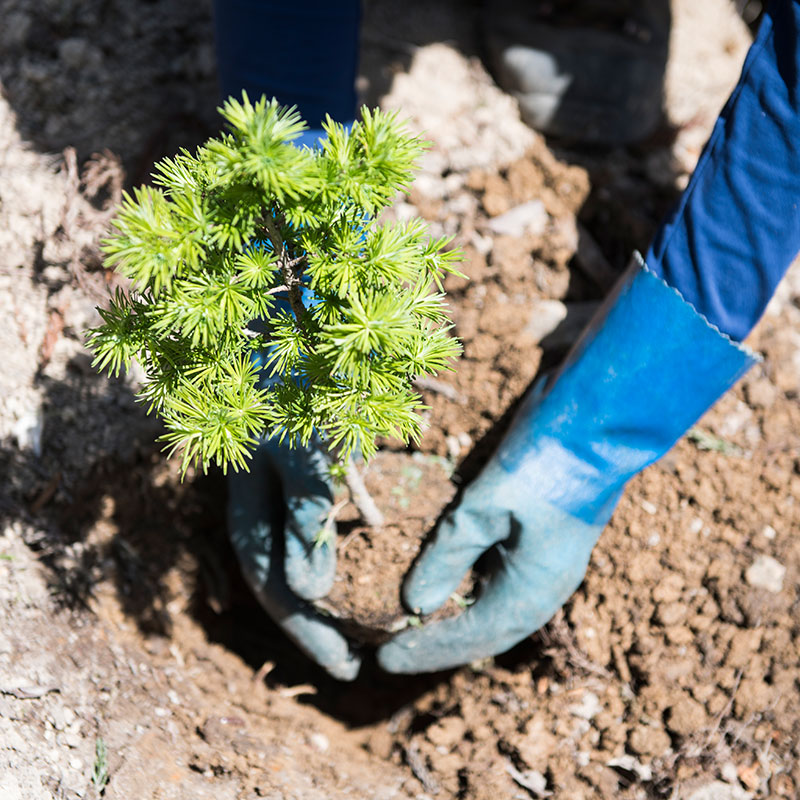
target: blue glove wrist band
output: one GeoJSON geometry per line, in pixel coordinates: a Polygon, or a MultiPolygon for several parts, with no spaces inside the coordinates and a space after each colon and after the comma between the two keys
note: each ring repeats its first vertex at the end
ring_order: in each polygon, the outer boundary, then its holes
{"type": "Polygon", "coordinates": [[[627,272],[541,397],[532,394],[526,399],[496,456],[505,471],[524,473],[535,464],[536,480],[531,489],[542,499],[588,523],[606,522],[624,485],[632,476],[665,453],[717,398],[738,380],[757,358],[717,330],[640,261],[627,272]]]}

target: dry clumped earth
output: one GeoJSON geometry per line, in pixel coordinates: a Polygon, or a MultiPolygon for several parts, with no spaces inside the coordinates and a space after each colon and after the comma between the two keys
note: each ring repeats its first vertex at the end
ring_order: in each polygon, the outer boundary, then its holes
{"type": "MultiPolygon", "coordinates": [[[[143,180],[151,160],[214,131],[214,70],[209,11],[206,5],[4,0],[0,38],[0,306],[6,324],[0,328],[0,514],[0,798],[14,800],[57,798],[273,798],[685,798],[689,800],[795,797],[800,786],[800,625],[797,612],[800,554],[800,272],[793,268],[749,343],[765,358],[666,458],[634,480],[597,547],[584,583],[556,619],[510,654],[441,675],[393,679],[368,663],[354,685],[336,684],[299,656],[244,591],[224,534],[224,485],[218,476],[193,476],[182,485],[152,444],[158,428],[134,402],[135,377],[115,382],[93,376],[80,336],[108,288],[95,245],[121,186],[143,180]]],[[[466,347],[458,370],[423,388],[430,426],[418,452],[387,445],[366,476],[389,518],[391,537],[378,537],[344,518],[338,600],[359,588],[374,597],[369,613],[396,615],[400,563],[387,565],[380,549],[388,538],[406,562],[449,499],[480,467],[529,381],[560,358],[634,248],[642,248],[688,173],[744,56],[748,34],[726,2],[674,3],[673,55],[666,83],[673,132],[636,149],[593,154],[556,148],[529,131],[477,60],[471,13],[457,2],[399,4],[376,0],[366,6],[361,90],[400,110],[434,142],[414,190],[393,209],[398,216],[420,213],[463,248],[469,281],[448,282],[456,328],[466,347]]]]}

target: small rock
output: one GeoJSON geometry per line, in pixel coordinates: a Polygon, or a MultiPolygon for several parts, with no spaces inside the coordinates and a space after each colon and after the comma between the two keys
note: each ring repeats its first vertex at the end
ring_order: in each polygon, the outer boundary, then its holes
{"type": "Polygon", "coordinates": [[[631,773],[637,777],[640,781],[650,781],[652,778],[652,769],[648,766],[641,763],[633,755],[624,754],[607,762],[607,766],[611,767],[631,773]]]}
{"type": "Polygon", "coordinates": [[[314,733],[309,736],[309,742],[314,749],[321,753],[324,753],[328,751],[330,747],[330,742],[327,736],[321,733],[314,733]]]}
{"type": "Polygon", "coordinates": [[[782,590],[786,567],[772,557],[763,554],[758,556],[754,562],[746,571],[745,578],[748,584],[756,588],[760,588],[773,593],[778,593],[782,590]]]}
{"type": "Polygon", "coordinates": [[[773,383],[766,378],[760,378],[749,383],[746,387],[747,398],[751,406],[758,408],[769,408],[774,404],[777,394],[777,390],[773,383]]]}
{"type": "Polygon", "coordinates": [[[759,773],[759,765],[756,761],[755,763],[748,765],[743,764],[738,767],[737,772],[738,777],[742,784],[748,789],[755,792],[759,787],[761,783],[761,779],[759,773]]]}
{"type": "Polygon", "coordinates": [[[655,616],[658,622],[665,627],[671,627],[685,620],[688,612],[688,608],[686,604],[679,602],[673,602],[669,603],[660,603],[657,608],[655,616]]]}
{"type": "Polygon", "coordinates": [[[429,173],[421,173],[414,180],[414,191],[423,197],[430,199],[441,199],[445,196],[446,192],[444,181],[441,178],[429,173]]]}
{"type": "Polygon", "coordinates": [[[65,733],[61,736],[60,740],[63,744],[72,749],[76,749],[80,748],[83,742],[83,738],[79,735],[74,733],[65,733]]]}
{"type": "Polygon", "coordinates": [[[737,785],[733,785],[719,781],[714,781],[698,788],[688,795],[685,800],[751,800],[752,795],[737,785]]]}
{"type": "Polygon", "coordinates": [[[557,749],[559,744],[559,739],[553,734],[551,729],[542,717],[534,717],[525,725],[524,736],[515,739],[514,744],[521,760],[530,768],[546,770],[550,760],[557,749]]]}
{"type": "Polygon", "coordinates": [[[559,300],[541,300],[534,304],[531,311],[530,319],[524,331],[537,343],[555,330],[555,328],[567,317],[567,306],[559,300]]]}
{"type": "Polygon", "coordinates": [[[642,756],[657,757],[662,756],[671,746],[671,740],[668,734],[661,728],[641,725],[634,729],[630,736],[629,741],[630,748],[635,753],[642,756]]]}
{"type": "Polygon", "coordinates": [[[670,708],[668,712],[667,727],[673,732],[682,736],[688,736],[705,727],[707,722],[706,712],[702,705],[688,695],[684,695],[681,699],[670,708]]]}
{"type": "Polygon", "coordinates": [[[30,14],[20,11],[7,14],[4,21],[3,42],[6,47],[22,46],[26,40],[32,24],[32,18],[30,14]]]}
{"type": "Polygon", "coordinates": [[[734,785],[738,783],[738,777],[736,765],[732,762],[727,762],[720,768],[720,775],[723,780],[734,785]]]}
{"type": "Polygon", "coordinates": [[[689,526],[689,532],[694,535],[699,534],[702,530],[704,526],[703,520],[699,517],[695,517],[692,521],[689,526]]]}
{"type": "Polygon", "coordinates": [[[586,720],[592,720],[602,709],[602,705],[597,695],[587,690],[582,697],[580,703],[569,706],[567,710],[573,715],[586,720]]]}
{"type": "Polygon", "coordinates": [[[741,719],[745,719],[751,715],[764,712],[771,706],[775,699],[775,693],[772,687],[759,678],[745,678],[740,684],[735,695],[734,709],[736,716],[741,719]]]}
{"type": "Polygon", "coordinates": [[[774,540],[777,535],[775,528],[770,525],[766,525],[763,530],[762,534],[766,539],[770,540],[774,540]]]}
{"type": "Polygon", "coordinates": [[[371,733],[367,741],[367,746],[368,750],[379,758],[385,760],[389,759],[392,753],[394,746],[394,739],[385,726],[380,726],[371,733]]]}
{"type": "Polygon", "coordinates": [[[653,599],[658,603],[674,603],[680,599],[685,583],[683,576],[675,572],[670,572],[664,578],[660,579],[658,583],[653,590],[653,599]]]}
{"type": "Polygon", "coordinates": [[[526,234],[540,235],[544,232],[549,218],[543,203],[539,200],[533,200],[517,206],[506,212],[490,220],[488,227],[493,233],[515,237],[520,237],[526,234]]]}
{"type": "Polygon", "coordinates": [[[466,725],[464,721],[461,717],[450,716],[442,719],[433,725],[429,727],[426,733],[428,740],[437,746],[442,746],[449,749],[461,742],[464,737],[466,729],[466,725]]]}
{"type": "Polygon", "coordinates": [[[41,456],[42,448],[42,437],[44,425],[44,419],[41,406],[24,410],[13,426],[13,434],[21,450],[31,450],[37,458],[41,456]]]}
{"type": "Polygon", "coordinates": [[[102,55],[99,50],[90,43],[87,39],[75,37],[71,37],[63,40],[58,47],[59,58],[67,68],[81,69],[94,64],[99,63],[102,59],[102,55]]]}
{"type": "Polygon", "coordinates": [[[759,627],[752,629],[739,629],[732,636],[726,660],[727,666],[740,667],[746,666],[750,660],[753,653],[757,652],[761,644],[762,631],[759,627]]]}
{"type": "Polygon", "coordinates": [[[484,236],[475,231],[474,230],[470,239],[470,244],[475,248],[477,252],[484,256],[486,256],[492,250],[493,244],[493,239],[489,236],[484,236]]]}
{"type": "Polygon", "coordinates": [[[522,772],[516,769],[512,764],[508,763],[506,767],[507,771],[514,781],[537,796],[544,797],[550,794],[547,790],[547,779],[542,773],[532,770],[522,772]]]}

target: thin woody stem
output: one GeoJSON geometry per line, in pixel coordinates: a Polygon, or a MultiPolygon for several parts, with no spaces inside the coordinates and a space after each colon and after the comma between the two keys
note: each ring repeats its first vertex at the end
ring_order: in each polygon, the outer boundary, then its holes
{"type": "Polygon", "coordinates": [[[352,458],[348,458],[345,463],[345,480],[352,499],[366,524],[378,529],[384,525],[384,517],[367,490],[362,477],[352,458]]]}
{"type": "Polygon", "coordinates": [[[296,268],[300,263],[304,261],[305,257],[291,259],[272,215],[268,213],[262,219],[266,231],[274,250],[283,276],[285,287],[288,293],[289,302],[298,324],[303,328],[306,311],[302,301],[302,284],[296,268]]]}

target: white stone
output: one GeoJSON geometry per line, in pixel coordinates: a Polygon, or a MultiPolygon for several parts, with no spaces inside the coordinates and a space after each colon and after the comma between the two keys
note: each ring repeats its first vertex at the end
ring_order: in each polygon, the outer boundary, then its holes
{"type": "Polygon", "coordinates": [[[719,781],[714,781],[703,786],[699,787],[686,797],[686,800],[751,800],[752,795],[741,788],[740,786],[719,781]]]}
{"type": "Polygon", "coordinates": [[[761,588],[774,593],[780,592],[783,587],[783,582],[786,572],[786,567],[770,556],[762,554],[758,556],[752,565],[747,569],[745,576],[747,583],[756,588],[761,588]]]}
{"type": "Polygon", "coordinates": [[[488,227],[495,234],[519,237],[527,233],[537,235],[543,233],[547,225],[549,217],[541,200],[533,200],[517,206],[501,215],[490,220],[488,227]]]}
{"type": "Polygon", "coordinates": [[[647,765],[641,763],[633,756],[628,754],[624,754],[607,762],[607,766],[620,768],[636,775],[639,780],[644,781],[650,781],[652,778],[652,769],[647,765]]]}
{"type": "Polygon", "coordinates": [[[13,434],[21,450],[31,450],[37,458],[41,456],[42,446],[42,437],[44,421],[41,405],[25,410],[18,418],[13,427],[13,434]]]}
{"type": "Polygon", "coordinates": [[[568,711],[573,715],[589,721],[602,710],[602,705],[597,695],[587,690],[582,697],[580,703],[569,706],[568,711]]]}
{"type": "Polygon", "coordinates": [[[524,331],[530,335],[535,342],[539,342],[552,332],[567,317],[567,306],[559,300],[541,300],[534,303],[529,322],[524,331]]]}

